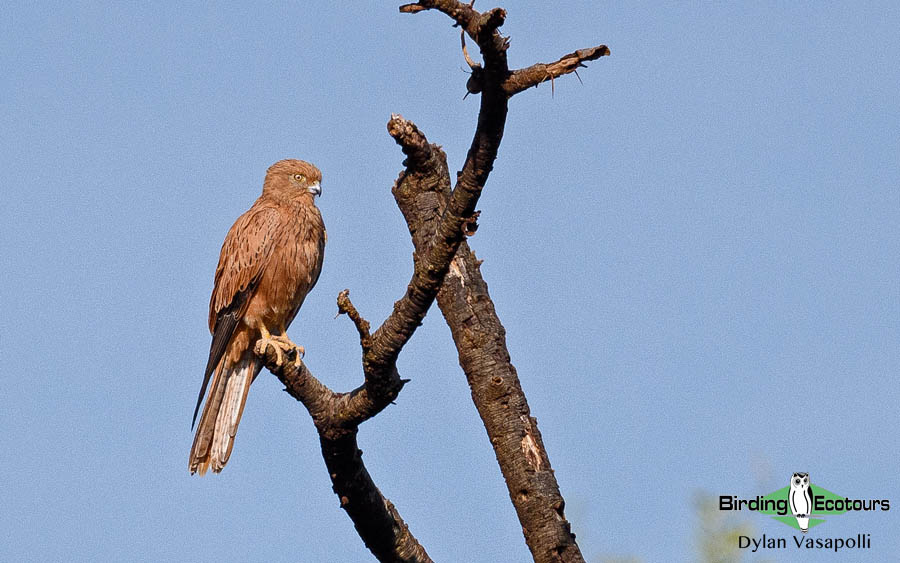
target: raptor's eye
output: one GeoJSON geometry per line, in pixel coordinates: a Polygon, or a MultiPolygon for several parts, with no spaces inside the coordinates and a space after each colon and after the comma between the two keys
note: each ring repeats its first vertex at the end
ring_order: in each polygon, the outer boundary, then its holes
{"type": "Polygon", "coordinates": [[[795,484],[799,485],[800,484],[800,480],[799,479],[795,479],[795,484]]]}
{"type": "Polygon", "coordinates": [[[301,182],[305,180],[305,177],[301,174],[294,174],[293,177],[296,180],[301,182]]]}

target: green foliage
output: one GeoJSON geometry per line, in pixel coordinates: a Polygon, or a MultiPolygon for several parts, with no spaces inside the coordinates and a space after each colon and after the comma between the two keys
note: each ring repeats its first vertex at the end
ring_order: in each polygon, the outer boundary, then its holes
{"type": "MultiPolygon", "coordinates": [[[[697,517],[695,536],[696,561],[700,563],[741,563],[745,560],[744,556],[745,550],[738,549],[738,537],[742,535],[747,536],[754,536],[756,530],[750,521],[719,510],[717,497],[704,492],[697,492],[694,497],[695,512],[697,517]]],[[[631,556],[601,556],[596,563],[642,563],[641,559],[631,556]]],[[[774,563],[774,558],[764,560],[753,560],[762,563],[774,563]]]]}
{"type": "Polygon", "coordinates": [[[739,535],[752,536],[755,530],[750,522],[738,518],[733,515],[719,510],[716,497],[705,492],[697,492],[694,499],[697,518],[697,524],[695,542],[697,553],[697,561],[704,563],[740,563],[743,559],[743,552],[738,549],[738,539],[739,535]]]}

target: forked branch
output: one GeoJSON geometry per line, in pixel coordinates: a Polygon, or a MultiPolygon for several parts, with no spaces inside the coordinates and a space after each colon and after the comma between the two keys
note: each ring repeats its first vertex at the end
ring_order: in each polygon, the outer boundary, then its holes
{"type": "MultiPolygon", "coordinates": [[[[453,260],[438,297],[438,303],[451,330],[475,403],[489,436],[534,560],[539,563],[584,561],[564,513],[564,503],[535,419],[532,415],[506,346],[505,331],[497,316],[480,271],[480,263],[464,241],[453,260]]],[[[604,45],[574,52],[551,64],[538,64],[510,73],[505,59],[509,42],[496,31],[506,14],[499,8],[481,15],[470,6],[451,0],[423,1],[400,11],[418,12],[423,8],[438,9],[453,18],[479,45],[485,65],[483,70],[464,53],[473,73],[467,84],[468,92],[482,94],[476,137],[452,194],[444,153],[439,147],[423,148],[427,142],[424,137],[414,136],[416,154],[428,154],[428,158],[410,159],[394,186],[393,192],[408,224],[417,252],[421,252],[441,238],[439,218],[453,208],[455,194],[471,182],[476,190],[485,181],[491,169],[502,136],[509,98],[530,87],[575,71],[586,62],[610,54],[604,45]]],[[[408,137],[395,135],[395,139],[407,150],[408,137]]],[[[405,130],[398,124],[394,130],[405,130]]]]}
{"type": "Polygon", "coordinates": [[[357,329],[362,347],[364,384],[349,393],[336,393],[315,378],[293,350],[288,356],[289,361],[280,362],[273,346],[259,351],[269,369],[284,383],[287,392],[306,407],[314,421],[333,488],[366,545],[380,561],[431,562],[430,558],[411,533],[392,503],[382,495],[367,472],[357,442],[358,426],[380,412],[397,397],[405,382],[395,369],[398,356],[437,297],[451,330],[477,406],[493,444],[530,549],[537,561],[583,561],[563,514],[563,503],[538,431],[506,351],[504,330],[496,316],[476,261],[464,239],[476,229],[476,204],[492,169],[503,134],[510,96],[527,88],[572,72],[588,61],[610,54],[605,46],[577,51],[551,64],[538,64],[510,73],[506,57],[509,41],[498,32],[507,15],[500,7],[481,13],[468,4],[452,0],[425,0],[399,8],[409,14],[434,8],[448,15],[479,47],[484,66],[475,63],[462,48],[473,71],[468,90],[482,95],[475,134],[454,188],[450,191],[450,176],[443,150],[430,144],[414,124],[394,114],[387,127],[406,155],[405,169],[392,190],[409,226],[416,249],[413,274],[405,292],[388,317],[374,333],[352,303],[346,290],[338,296],[339,313],[347,314],[357,329]]]}

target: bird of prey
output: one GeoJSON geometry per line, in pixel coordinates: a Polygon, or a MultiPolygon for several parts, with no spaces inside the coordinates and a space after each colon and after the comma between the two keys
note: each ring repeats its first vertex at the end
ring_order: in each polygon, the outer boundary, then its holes
{"type": "Polygon", "coordinates": [[[255,355],[254,348],[258,341],[274,347],[281,364],[286,349],[295,347],[284,333],[296,315],[306,296],[318,280],[322,267],[326,234],[321,215],[314,203],[314,197],[320,195],[321,172],[311,163],[290,159],[276,162],[267,171],[261,195],[247,212],[240,216],[229,231],[222,246],[210,303],[209,322],[212,338],[208,361],[193,417],[192,428],[208,385],[212,381],[190,454],[189,467],[191,473],[220,472],[228,461],[251,383],[261,370],[264,360],[255,355]]]}

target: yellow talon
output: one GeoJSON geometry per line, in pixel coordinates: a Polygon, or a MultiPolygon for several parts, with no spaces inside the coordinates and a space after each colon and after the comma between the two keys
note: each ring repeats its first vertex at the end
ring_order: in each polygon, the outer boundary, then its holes
{"type": "Polygon", "coordinates": [[[283,362],[283,352],[279,342],[276,341],[265,327],[260,328],[261,337],[256,346],[257,350],[256,351],[260,356],[265,356],[268,346],[271,344],[276,353],[276,365],[281,366],[283,362]]]}
{"type": "Polygon", "coordinates": [[[256,351],[258,355],[264,356],[270,344],[276,352],[276,363],[279,367],[282,365],[284,354],[293,351],[295,356],[293,362],[298,368],[302,363],[302,359],[305,354],[305,349],[301,346],[295,344],[284,334],[274,336],[264,327],[260,327],[261,338],[256,345],[256,351]]]}

